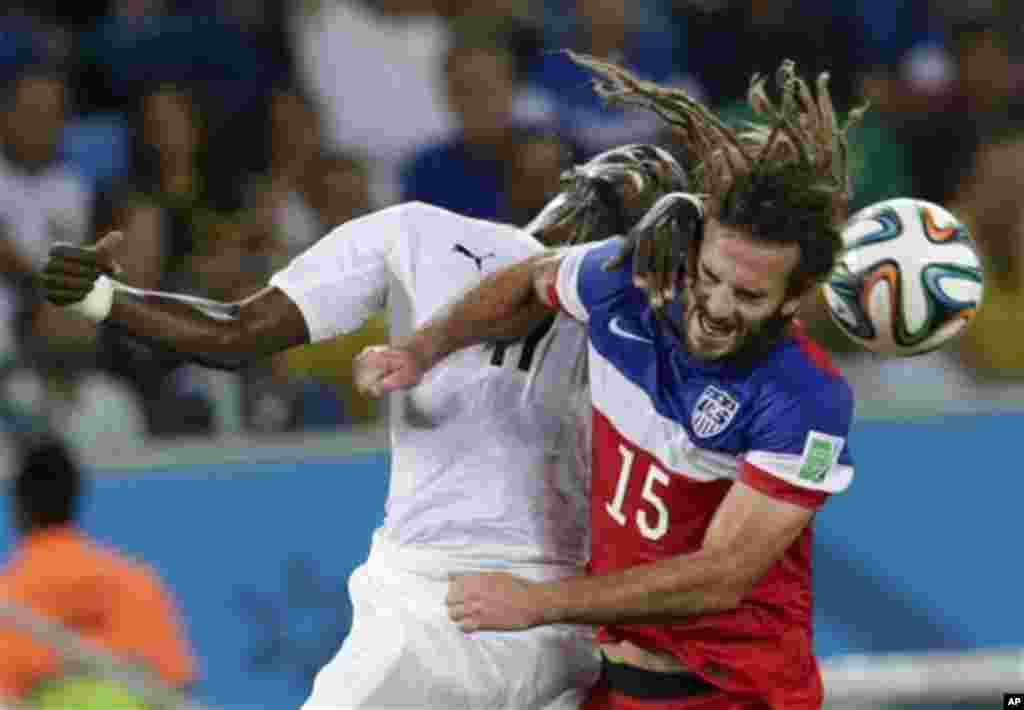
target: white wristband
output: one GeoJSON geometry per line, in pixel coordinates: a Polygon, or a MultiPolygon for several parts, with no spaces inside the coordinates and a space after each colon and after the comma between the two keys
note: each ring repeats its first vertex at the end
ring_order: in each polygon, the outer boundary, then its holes
{"type": "Polygon", "coordinates": [[[66,310],[82,316],[95,323],[99,323],[107,318],[112,308],[116,283],[103,274],[94,283],[92,289],[85,298],[73,304],[66,306],[66,310]]]}

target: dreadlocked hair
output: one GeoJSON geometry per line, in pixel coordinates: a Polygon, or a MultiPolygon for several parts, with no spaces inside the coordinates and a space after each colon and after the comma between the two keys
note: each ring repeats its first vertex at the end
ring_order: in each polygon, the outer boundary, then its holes
{"type": "Polygon", "coordinates": [[[720,224],[742,230],[761,242],[780,245],[797,244],[800,249],[799,261],[790,273],[787,291],[789,295],[797,295],[813,284],[824,280],[832,269],[843,245],[839,229],[833,218],[833,193],[821,189],[821,178],[812,168],[797,162],[768,165],[756,173],[740,175],[733,183],[721,202],[716,218],[720,224]]]}
{"type": "Polygon", "coordinates": [[[776,82],[781,93],[781,99],[776,103],[768,96],[766,76],[754,74],[748,92],[748,102],[755,115],[764,121],[747,122],[741,129],[733,128],[682,89],[665,87],[640,79],[624,68],[602,59],[569,51],[570,59],[594,74],[593,86],[597,94],[610,103],[650,109],[676,129],[697,164],[696,181],[711,203],[707,207],[713,211],[735,180],[742,175],[755,175],[772,163],[797,161],[820,174],[822,186],[832,192],[839,212],[844,213],[853,191],[848,140],[848,132],[859,123],[868,106],[862,105],[851,111],[845,123],[840,125],[828,88],[829,75],[823,72],[816,81],[816,96],[805,80],[797,75],[795,63],[789,60],[783,62],[776,74],[776,82]]]}
{"type": "Polygon", "coordinates": [[[570,59],[594,74],[593,90],[609,103],[650,109],[675,128],[696,164],[691,176],[704,199],[707,214],[726,225],[749,228],[755,238],[780,243],[799,243],[802,261],[794,271],[792,286],[797,288],[809,278],[822,278],[830,270],[841,247],[838,226],[846,218],[853,191],[848,133],[860,122],[869,105],[865,104],[853,109],[844,123],[839,122],[828,88],[829,74],[820,74],[814,90],[797,73],[792,60],[783,61],[775,76],[779,97],[778,102],[769,97],[766,77],[754,74],[746,98],[757,119],[737,128],[728,124],[682,89],[665,87],[641,79],[612,62],[569,51],[570,59]]]}

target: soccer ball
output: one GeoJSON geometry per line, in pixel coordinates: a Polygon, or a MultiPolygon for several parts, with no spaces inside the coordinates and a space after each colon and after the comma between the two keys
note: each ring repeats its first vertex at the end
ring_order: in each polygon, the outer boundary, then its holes
{"type": "Polygon", "coordinates": [[[842,229],[844,249],[835,268],[822,289],[832,319],[843,332],[866,349],[885,356],[911,356],[937,349],[961,333],[980,306],[983,292],[983,274],[978,256],[964,224],[943,207],[918,199],[900,198],[880,202],[863,209],[852,216],[842,229]]]}

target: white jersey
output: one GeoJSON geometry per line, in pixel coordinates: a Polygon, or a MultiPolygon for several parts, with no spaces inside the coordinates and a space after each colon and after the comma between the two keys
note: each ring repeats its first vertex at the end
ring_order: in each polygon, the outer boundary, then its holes
{"type": "MultiPolygon", "coordinates": [[[[417,388],[391,395],[391,479],[382,534],[393,543],[449,549],[506,560],[577,565],[585,560],[587,548],[587,432],[580,406],[586,341],[582,327],[560,315],[542,335],[510,346],[482,346],[457,352],[431,371],[417,388]]],[[[536,240],[518,228],[468,218],[422,203],[408,203],[380,211],[337,227],[270,280],[300,308],[314,343],[356,330],[374,312],[387,306],[393,339],[409,334],[489,273],[544,250],[536,240]]]]}

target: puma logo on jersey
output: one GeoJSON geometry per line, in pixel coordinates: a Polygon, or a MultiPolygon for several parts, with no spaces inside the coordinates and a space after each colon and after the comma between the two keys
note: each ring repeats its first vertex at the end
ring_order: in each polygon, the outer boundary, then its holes
{"type": "Polygon", "coordinates": [[[476,255],[463,245],[456,243],[453,248],[454,252],[461,254],[474,261],[479,271],[482,271],[482,265],[484,260],[488,258],[493,258],[497,255],[493,252],[480,255],[476,255]]]}

